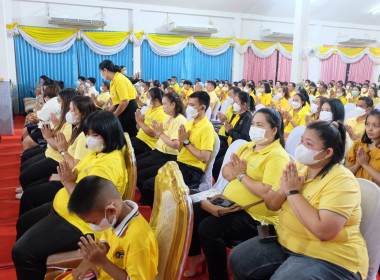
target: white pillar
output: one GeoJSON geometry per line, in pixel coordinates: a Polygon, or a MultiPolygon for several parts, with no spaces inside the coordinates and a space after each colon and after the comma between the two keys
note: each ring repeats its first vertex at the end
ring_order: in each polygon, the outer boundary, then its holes
{"type": "Polygon", "coordinates": [[[309,10],[310,0],[296,0],[295,11],[294,33],[293,42],[292,64],[291,77],[291,81],[297,83],[305,79],[306,73],[306,54],[308,37],[309,19],[309,10]]]}
{"type": "MultiPolygon", "coordinates": [[[[143,30],[143,23],[144,23],[141,15],[141,11],[138,9],[133,9],[131,15],[132,13],[132,24],[131,29],[135,30],[133,31],[135,32],[139,32],[143,30]]],[[[141,47],[133,47],[133,73],[130,73],[131,75],[138,72],[141,72],[141,47]]]]}
{"type": "MultiPolygon", "coordinates": [[[[241,80],[243,77],[243,72],[244,64],[243,66],[244,61],[243,56],[244,58],[244,54],[241,54],[234,50],[233,52],[232,71],[232,78],[231,82],[241,80]]],[[[242,20],[240,16],[236,16],[234,20],[234,34],[236,38],[240,38],[241,36],[241,32],[242,20]]]]}
{"type": "Polygon", "coordinates": [[[12,0],[0,0],[0,62],[1,60],[0,67],[0,80],[9,80],[16,81],[16,73],[15,56],[13,38],[7,36],[6,24],[12,24],[12,0]]]}

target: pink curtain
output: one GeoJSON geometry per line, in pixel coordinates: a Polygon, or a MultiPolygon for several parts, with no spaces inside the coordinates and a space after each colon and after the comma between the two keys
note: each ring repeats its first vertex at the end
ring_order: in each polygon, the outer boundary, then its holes
{"type": "Polygon", "coordinates": [[[292,60],[285,57],[280,53],[279,53],[278,72],[277,77],[277,81],[285,82],[290,82],[291,72],[291,68],[292,60]]]}
{"type": "Polygon", "coordinates": [[[345,81],[346,76],[347,64],[342,61],[339,56],[340,55],[336,55],[332,54],[329,58],[322,60],[321,75],[321,76],[320,80],[327,84],[328,83],[332,80],[338,81],[339,80],[345,81]]]}
{"type": "Polygon", "coordinates": [[[351,64],[350,67],[348,79],[350,81],[355,81],[361,83],[362,83],[366,80],[372,80],[373,68],[373,61],[367,56],[369,55],[364,55],[360,60],[356,62],[351,64]]]}
{"type": "Polygon", "coordinates": [[[267,80],[275,80],[276,73],[277,51],[267,58],[260,58],[256,56],[253,52],[251,48],[249,48],[245,54],[244,59],[244,78],[247,80],[253,80],[257,85],[257,82],[264,79],[267,80]]]}

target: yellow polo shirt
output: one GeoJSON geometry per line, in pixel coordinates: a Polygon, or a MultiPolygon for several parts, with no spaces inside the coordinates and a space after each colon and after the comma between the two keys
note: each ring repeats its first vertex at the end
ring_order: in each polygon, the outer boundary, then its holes
{"type": "MultiPolygon", "coordinates": [[[[167,136],[172,140],[178,140],[178,131],[181,124],[186,125],[187,121],[185,117],[181,114],[178,115],[178,116],[171,121],[171,116],[167,115],[164,121],[163,122],[163,133],[167,136]]],[[[155,148],[159,151],[163,153],[174,155],[178,155],[179,153],[178,149],[174,149],[165,144],[165,142],[160,138],[158,138],[155,148]]]]}
{"type": "MultiPolygon", "coordinates": [[[[338,265],[354,273],[360,272],[362,279],[365,279],[368,271],[368,256],[366,243],[360,232],[360,223],[362,214],[360,205],[361,201],[361,196],[359,184],[353,174],[341,164],[336,164],[323,178],[319,177],[307,180],[302,187],[301,194],[314,209],[331,211],[345,217],[347,220],[344,226],[337,236],[331,240],[327,241],[321,241],[308,230],[299,220],[287,200],[282,204],[282,208],[279,214],[279,225],[277,228],[278,242],[283,246],[293,252],[311,257],[328,261],[338,265]]],[[[297,163],[297,167],[300,176],[307,177],[308,167],[297,163]]]]}
{"type": "Polygon", "coordinates": [[[87,139],[84,133],[82,131],[77,137],[74,142],[74,143],[70,145],[67,152],[75,159],[77,160],[81,160],[84,156],[85,157],[89,150],[87,148],[87,139]]]}
{"type": "MultiPolygon", "coordinates": [[[[194,125],[194,120],[187,122],[185,127],[187,131],[191,131],[189,139],[190,143],[194,146],[199,150],[204,150],[213,151],[215,142],[215,134],[213,126],[205,115],[198,123],[194,125]]],[[[203,163],[192,154],[186,147],[182,147],[182,148],[177,158],[177,161],[200,169],[204,172],[207,166],[207,163],[203,163]]]]}
{"type": "MultiPolygon", "coordinates": [[[[256,146],[254,142],[250,142],[245,144],[240,147],[237,153],[240,159],[245,159],[247,163],[247,168],[246,172],[248,176],[256,181],[271,185],[273,191],[280,189],[280,185],[275,184],[280,180],[282,175],[282,171],[290,160],[289,156],[285,150],[281,145],[278,139],[260,151],[255,151],[254,148],[256,146]]],[[[228,183],[223,193],[227,197],[241,206],[249,205],[262,199],[251,193],[237,178],[228,183]]],[[[251,217],[257,221],[262,222],[265,217],[265,222],[276,225],[278,224],[278,211],[271,211],[266,208],[265,203],[262,203],[245,210],[251,215],[251,217]]]]}
{"type": "MultiPolygon", "coordinates": [[[[226,111],[225,115],[226,115],[227,120],[229,123],[232,117],[234,112],[233,110],[233,106],[230,106],[226,111]]],[[[222,125],[221,126],[221,127],[219,131],[219,135],[224,136],[226,136],[225,132],[225,128],[224,124],[222,125]]]]}
{"type": "MultiPolygon", "coordinates": [[[[232,128],[234,128],[236,124],[240,119],[240,114],[236,114],[235,116],[230,123],[231,123],[232,128]]],[[[233,140],[231,136],[228,136],[227,142],[229,146],[230,144],[231,146],[232,140],[233,140]]]]}
{"type": "Polygon", "coordinates": [[[136,99],[136,89],[127,77],[122,74],[118,72],[116,72],[114,77],[111,82],[110,87],[110,94],[113,104],[113,105],[117,105],[123,100],[132,100],[136,99]]]}
{"type": "Polygon", "coordinates": [[[355,134],[356,135],[360,137],[364,134],[365,130],[365,119],[359,122],[357,116],[356,118],[352,118],[347,120],[345,124],[351,126],[355,134]]]}
{"type": "MultiPolygon", "coordinates": [[[[187,102],[188,100],[190,95],[193,94],[193,91],[190,87],[190,89],[186,91],[184,88],[183,91],[184,91],[186,96],[185,99],[187,102]]],[[[184,100],[183,103],[186,108],[187,106],[187,104],[184,100]]]]}
{"type": "MultiPolygon", "coordinates": [[[[142,92],[140,96],[139,95],[139,99],[142,103],[146,104],[147,95],[148,91],[146,92],[142,92]]],[[[138,107],[141,108],[141,107],[138,103],[138,107]]]]}
{"type": "Polygon", "coordinates": [[[102,94],[101,92],[97,98],[97,100],[98,102],[103,101],[104,103],[103,107],[102,105],[101,107],[95,104],[96,107],[98,108],[105,109],[105,108],[107,105],[109,101],[110,97],[110,93],[108,92],[102,92],[102,94]]]}
{"type": "MultiPolygon", "coordinates": [[[[50,158],[56,161],[57,162],[61,162],[63,159],[62,155],[60,154],[58,150],[53,149],[49,144],[47,144],[47,148],[45,152],[45,156],[46,158],[50,158]]],[[[71,137],[72,133],[72,125],[67,122],[65,122],[61,128],[60,131],[61,132],[64,134],[66,141],[69,141],[71,137]]]]}
{"type": "Polygon", "coordinates": [[[266,94],[262,95],[261,100],[261,104],[262,104],[267,107],[270,107],[272,99],[273,98],[271,93],[264,93],[266,94]]]}
{"type": "Polygon", "coordinates": [[[274,103],[276,108],[281,111],[289,111],[290,109],[290,105],[289,101],[285,98],[283,96],[283,98],[275,100],[274,103]]]}
{"type": "Polygon", "coordinates": [[[210,97],[210,103],[212,103],[211,111],[212,113],[214,109],[219,100],[215,92],[216,91],[211,91],[213,92],[208,92],[208,93],[210,97]]]}
{"type": "MultiPolygon", "coordinates": [[[[359,146],[363,147],[364,151],[369,155],[369,164],[378,172],[380,172],[380,148],[376,148],[372,150],[369,149],[368,144],[360,142],[362,141],[360,140],[356,140],[353,145],[349,151],[346,157],[347,163],[348,165],[352,166],[356,164],[356,157],[359,146]]],[[[358,178],[363,178],[371,181],[376,183],[373,179],[364,168],[360,166],[360,169],[357,171],[356,176],[358,178]]]]}
{"type": "MultiPolygon", "coordinates": [[[[78,176],[76,182],[77,183],[83,178],[91,175],[95,175],[112,181],[119,191],[122,197],[124,193],[128,177],[123,152],[120,150],[115,150],[110,153],[101,153],[97,154],[90,151],[75,167],[78,171],[78,176]]],[[[83,234],[94,233],[91,229],[89,224],[80,219],[78,216],[69,212],[67,207],[70,196],[64,187],[58,191],[55,197],[53,203],[54,210],[64,219],[79,229],[83,234]]],[[[98,232],[94,234],[98,239],[100,235],[98,232]]]]}
{"type": "Polygon", "coordinates": [[[338,98],[343,104],[344,105],[346,105],[348,101],[346,97],[344,96],[342,96],[338,98]]]}
{"type": "Polygon", "coordinates": [[[380,104],[380,98],[372,98],[373,102],[373,106],[376,106],[379,102],[380,104]]]}
{"type": "Polygon", "coordinates": [[[293,91],[289,93],[290,98],[294,97],[294,96],[296,93],[296,91],[293,91]]]}
{"type": "MultiPolygon", "coordinates": [[[[153,110],[150,106],[147,110],[144,115],[144,123],[151,129],[153,129],[151,124],[153,120],[155,120],[160,124],[164,121],[167,116],[164,111],[162,105],[158,107],[154,109],[153,110]]],[[[145,142],[148,146],[154,149],[157,139],[156,137],[150,137],[150,136],[146,134],[142,128],[140,128],[138,132],[136,137],[141,140],[145,142]]]]}
{"type": "MultiPolygon", "coordinates": [[[[294,110],[292,110],[289,112],[292,116],[294,121],[300,126],[304,126],[306,125],[305,120],[306,115],[310,114],[309,113],[305,105],[295,116],[294,114],[294,110]]],[[[284,132],[289,134],[293,129],[294,128],[290,121],[286,127],[285,126],[284,132]]]]}
{"type": "Polygon", "coordinates": [[[174,88],[174,90],[178,93],[180,89],[179,85],[180,84],[176,83],[170,86],[173,88],[174,88]]]}

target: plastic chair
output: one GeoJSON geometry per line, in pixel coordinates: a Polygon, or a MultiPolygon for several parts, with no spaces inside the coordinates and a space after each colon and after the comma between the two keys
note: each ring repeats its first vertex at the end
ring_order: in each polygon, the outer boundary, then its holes
{"type": "Polygon", "coordinates": [[[376,280],[376,275],[379,269],[380,263],[380,234],[379,236],[380,228],[380,190],[378,186],[374,183],[366,179],[358,178],[357,180],[360,186],[361,192],[361,198],[362,218],[360,226],[360,230],[363,236],[366,241],[367,245],[369,260],[369,268],[367,278],[367,280],[376,280]]]}
{"type": "Polygon", "coordinates": [[[206,116],[209,121],[211,118],[211,107],[207,107],[209,108],[206,110],[206,116]]]}
{"type": "Polygon", "coordinates": [[[155,193],[152,214],[149,222],[156,236],[158,243],[159,251],[158,274],[155,279],[162,280],[170,279],[177,280],[181,280],[192,236],[193,218],[193,211],[192,202],[189,196],[189,189],[184,183],[182,175],[176,162],[170,161],[160,168],[155,179],[155,193]]]}
{"type": "Polygon", "coordinates": [[[141,114],[144,115],[148,108],[147,106],[143,106],[140,110],[141,110],[141,114]]]}
{"type": "Polygon", "coordinates": [[[292,130],[288,136],[287,140],[285,144],[285,149],[288,153],[290,155],[294,158],[295,158],[295,152],[296,148],[300,142],[301,141],[301,137],[303,134],[306,128],[305,126],[297,126],[292,130]]]}
{"type": "Polygon", "coordinates": [[[227,102],[223,102],[222,106],[221,104],[220,112],[223,114],[225,114],[227,110],[230,106],[233,106],[227,102]]]}
{"type": "Polygon", "coordinates": [[[124,201],[125,200],[134,200],[135,193],[137,184],[137,165],[133,147],[128,133],[124,133],[126,140],[126,145],[123,150],[124,154],[125,162],[128,175],[128,180],[125,191],[122,197],[124,201]]]}
{"type": "Polygon", "coordinates": [[[198,186],[198,191],[204,191],[210,189],[212,186],[213,177],[212,176],[212,171],[216,156],[218,154],[220,147],[220,140],[217,134],[215,132],[215,141],[212,153],[211,154],[210,159],[208,163],[204,174],[202,175],[199,187],[198,186]]]}
{"type": "Polygon", "coordinates": [[[380,110],[380,103],[379,103],[373,108],[376,109],[380,110]]]}
{"type": "MultiPolygon", "coordinates": [[[[236,153],[240,147],[246,143],[247,143],[247,141],[242,139],[239,139],[235,141],[231,143],[231,144],[227,150],[223,160],[222,167],[223,170],[223,168],[228,162],[232,153],[236,153]]],[[[222,170],[221,171],[218,177],[217,181],[213,187],[221,193],[223,193],[225,187],[228,183],[230,181],[228,181],[224,178],[222,174],[222,170]]]]}
{"type": "Polygon", "coordinates": [[[345,113],[346,114],[351,111],[355,109],[356,105],[352,103],[346,103],[348,104],[344,105],[345,113]]]}
{"type": "Polygon", "coordinates": [[[357,117],[356,112],[355,110],[352,110],[346,113],[345,111],[345,115],[344,124],[348,119],[355,118],[357,117]]]}
{"type": "Polygon", "coordinates": [[[216,120],[218,118],[216,117],[218,110],[219,112],[220,106],[220,101],[218,98],[218,101],[214,108],[214,110],[212,112],[210,119],[212,121],[216,120]]]}
{"type": "Polygon", "coordinates": [[[310,105],[312,103],[315,98],[315,96],[313,95],[309,95],[310,105]]]}
{"type": "Polygon", "coordinates": [[[263,108],[265,108],[265,105],[261,104],[259,104],[255,106],[255,110],[253,114],[253,115],[258,111],[263,108]]]}

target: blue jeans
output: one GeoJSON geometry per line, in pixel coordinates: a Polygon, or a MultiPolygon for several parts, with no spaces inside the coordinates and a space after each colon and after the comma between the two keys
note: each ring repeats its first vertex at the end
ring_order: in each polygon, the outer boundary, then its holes
{"type": "Polygon", "coordinates": [[[277,280],[281,279],[304,280],[341,280],[345,279],[352,280],[360,280],[361,276],[359,273],[355,274],[348,270],[340,266],[324,260],[313,258],[307,256],[294,253],[281,246],[277,241],[273,242],[263,243],[259,241],[259,237],[255,237],[244,242],[239,245],[232,250],[229,256],[229,265],[235,280],[262,279],[266,279],[277,280]]]}

